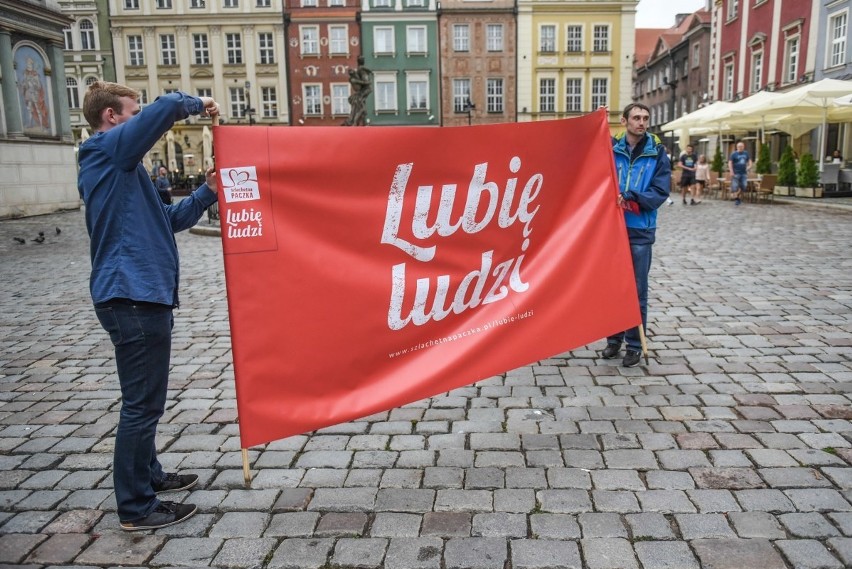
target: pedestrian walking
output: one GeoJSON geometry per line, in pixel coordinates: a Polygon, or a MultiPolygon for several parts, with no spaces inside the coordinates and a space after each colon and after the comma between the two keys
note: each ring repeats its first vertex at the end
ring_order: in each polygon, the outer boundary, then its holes
{"type": "Polygon", "coordinates": [[[702,201],[704,188],[705,189],[710,176],[709,165],[705,154],[699,156],[695,169],[695,192],[694,194],[695,204],[700,204],[702,201]]]}
{"type": "Polygon", "coordinates": [[[690,204],[694,206],[696,202],[693,187],[695,184],[695,174],[697,161],[697,157],[695,153],[693,145],[688,145],[685,152],[680,156],[681,177],[680,182],[683,204],[687,204],[686,194],[690,192],[690,204]]]}
{"type": "Polygon", "coordinates": [[[162,202],[167,205],[172,204],[172,197],[171,193],[172,187],[169,179],[167,169],[163,166],[159,166],[159,174],[155,181],[155,184],[162,202]]]}
{"type": "MultiPolygon", "coordinates": [[[[648,279],[652,256],[652,247],[655,240],[657,210],[669,197],[671,185],[671,163],[658,137],[647,132],[650,119],[650,109],[643,104],[633,103],[626,106],[620,122],[626,129],[612,140],[619,185],[618,205],[623,208],[627,229],[643,327],[647,331],[647,313],[648,279]]],[[[640,332],[637,327],[609,337],[601,356],[605,359],[616,358],[620,352],[622,342],[626,342],[627,347],[622,362],[623,367],[634,367],[639,364],[642,348],[640,332]]]]}
{"type": "Polygon", "coordinates": [[[90,290],[97,318],[114,345],[122,401],[113,457],[115,494],[121,529],[129,531],[155,529],[185,520],[196,512],[197,506],[158,500],[157,493],[187,489],[197,484],[198,476],[165,473],[157,459],[155,441],[157,424],[165,409],[170,360],[173,309],[178,306],[179,259],[174,233],[194,226],[208,206],[216,202],[217,183],[212,168],[207,171],[206,182],[177,205],[164,205],[141,160],[173,123],[196,114],[218,115],[218,105],[211,97],[195,97],[179,92],[163,95],[140,111],[139,92],[121,84],[98,81],[89,86],[83,103],[84,116],[95,132],[79,149],[78,189],[84,202],[91,257],[90,290]]]}
{"type": "Polygon", "coordinates": [[[747,151],[745,151],[745,144],[740,140],[736,145],[736,150],[730,155],[728,164],[731,175],[731,196],[735,198],[734,205],[739,206],[741,202],[742,191],[747,187],[747,173],[752,167],[752,161],[747,151]]]}

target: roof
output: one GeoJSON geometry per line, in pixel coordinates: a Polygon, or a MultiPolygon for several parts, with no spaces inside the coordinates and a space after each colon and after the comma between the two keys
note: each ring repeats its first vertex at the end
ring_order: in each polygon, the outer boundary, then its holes
{"type": "Polygon", "coordinates": [[[635,30],[635,65],[640,66],[645,65],[650,58],[656,46],[657,40],[666,29],[662,28],[641,28],[635,30]]]}
{"type": "Polygon", "coordinates": [[[635,33],[635,67],[641,67],[656,56],[676,46],[692,28],[710,22],[711,16],[709,12],[703,8],[693,13],[684,15],[677,24],[668,28],[636,28],[635,33]]]}

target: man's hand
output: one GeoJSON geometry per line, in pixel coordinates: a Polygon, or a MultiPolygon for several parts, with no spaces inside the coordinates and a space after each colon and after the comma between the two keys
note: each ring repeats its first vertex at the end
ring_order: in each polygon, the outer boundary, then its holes
{"type": "Polygon", "coordinates": [[[218,188],[217,177],[215,167],[209,167],[206,172],[206,182],[209,189],[215,193],[218,193],[218,188]]]}
{"type": "Polygon", "coordinates": [[[209,97],[200,97],[203,103],[204,108],[204,112],[201,114],[205,114],[211,117],[219,115],[219,105],[213,98],[209,97]]]}

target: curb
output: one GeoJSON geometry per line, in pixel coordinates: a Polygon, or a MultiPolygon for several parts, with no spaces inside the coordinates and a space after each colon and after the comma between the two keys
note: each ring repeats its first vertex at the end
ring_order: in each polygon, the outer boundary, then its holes
{"type": "Polygon", "coordinates": [[[189,233],[205,236],[217,237],[221,237],[221,228],[217,226],[209,226],[197,225],[189,229],[189,233]]]}
{"type": "Polygon", "coordinates": [[[832,209],[846,211],[852,211],[852,203],[834,203],[822,201],[826,198],[817,199],[813,198],[811,199],[793,199],[775,196],[774,200],[775,202],[793,205],[799,205],[809,207],[813,207],[825,209],[832,209]]]}

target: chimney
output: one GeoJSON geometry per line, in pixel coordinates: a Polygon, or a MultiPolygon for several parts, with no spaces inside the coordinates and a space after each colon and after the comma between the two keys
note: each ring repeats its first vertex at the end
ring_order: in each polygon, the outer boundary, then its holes
{"type": "Polygon", "coordinates": [[[684,19],[690,15],[692,14],[688,13],[681,13],[676,15],[675,20],[675,27],[679,27],[684,20],[684,19]]]}

